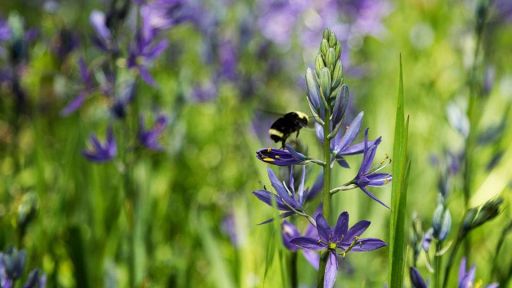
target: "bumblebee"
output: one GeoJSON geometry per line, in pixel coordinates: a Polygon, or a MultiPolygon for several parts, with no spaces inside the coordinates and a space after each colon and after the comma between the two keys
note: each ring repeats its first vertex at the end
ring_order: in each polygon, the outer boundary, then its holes
{"type": "Polygon", "coordinates": [[[298,137],[300,130],[308,125],[309,119],[308,115],[302,112],[296,111],[294,112],[290,112],[277,119],[271,126],[269,130],[269,136],[273,141],[282,143],[282,148],[284,148],[286,143],[287,138],[293,133],[297,131],[297,137],[298,137]]]}

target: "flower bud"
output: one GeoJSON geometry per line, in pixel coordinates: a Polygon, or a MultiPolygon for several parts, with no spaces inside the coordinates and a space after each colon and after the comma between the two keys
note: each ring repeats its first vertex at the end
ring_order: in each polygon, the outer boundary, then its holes
{"type": "Polygon", "coordinates": [[[324,39],[328,40],[330,32],[329,29],[325,29],[323,32],[323,35],[322,33],[323,39],[324,39]]]}
{"type": "Polygon", "coordinates": [[[315,68],[318,75],[319,75],[322,68],[326,67],[321,55],[319,54],[318,54],[315,59],[315,68]]]}
{"type": "Polygon", "coordinates": [[[320,72],[320,86],[323,97],[327,100],[330,94],[331,86],[331,76],[329,70],[329,69],[324,67],[320,72]]]}
{"type": "Polygon", "coordinates": [[[451,215],[449,211],[441,204],[439,204],[434,213],[432,227],[433,225],[433,236],[437,239],[441,241],[445,240],[451,228],[451,215]]]}
{"type": "Polygon", "coordinates": [[[329,48],[327,52],[326,58],[326,62],[327,66],[330,70],[333,70],[334,66],[336,63],[336,56],[335,51],[333,48],[329,48]]]}
{"type": "Polygon", "coordinates": [[[328,42],[330,47],[335,47],[335,46],[337,43],[337,39],[335,34],[333,33],[335,32],[329,31],[329,37],[328,42]]]}
{"type": "Polygon", "coordinates": [[[318,84],[315,76],[310,68],[308,68],[306,72],[306,76],[307,92],[308,90],[307,97],[309,102],[310,102],[315,113],[323,117],[323,112],[324,110],[322,104],[323,104],[320,98],[320,94],[318,88],[318,84]]]}
{"type": "Polygon", "coordinates": [[[341,61],[337,61],[335,65],[333,75],[333,80],[332,78],[333,83],[332,85],[333,87],[337,87],[339,85],[343,82],[343,70],[342,66],[341,61]]]}
{"type": "Polygon", "coordinates": [[[322,55],[325,55],[326,54],[329,47],[328,41],[325,39],[323,39],[320,46],[320,51],[322,55]]]}
{"type": "Polygon", "coordinates": [[[463,227],[465,232],[469,232],[469,231],[478,227],[498,216],[500,211],[500,207],[503,202],[503,198],[499,197],[498,198],[492,199],[483,204],[480,208],[472,208],[467,212],[463,222],[463,227]]]}
{"type": "Polygon", "coordinates": [[[10,248],[5,254],[0,254],[0,261],[2,261],[4,266],[5,272],[9,278],[14,279],[18,279],[22,276],[26,256],[23,250],[20,251],[14,248],[10,248]]]}

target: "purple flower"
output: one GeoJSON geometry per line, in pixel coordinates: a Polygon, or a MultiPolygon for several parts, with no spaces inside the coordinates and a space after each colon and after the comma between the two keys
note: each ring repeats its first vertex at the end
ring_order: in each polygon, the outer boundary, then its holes
{"type": "MultiPolygon", "coordinates": [[[[272,170],[273,169],[267,168],[268,176],[273,187],[276,192],[276,194],[266,190],[266,189],[254,191],[253,194],[259,199],[268,205],[273,206],[275,201],[276,208],[285,213],[280,214],[283,219],[294,214],[303,214],[303,205],[305,201],[312,199],[309,194],[317,195],[319,188],[314,186],[310,189],[305,189],[304,186],[305,177],[306,173],[305,166],[301,166],[302,170],[299,186],[295,188],[293,176],[290,176],[289,183],[281,182],[272,170]]],[[[270,221],[263,221],[262,223],[267,223],[270,221]]]]}
{"type": "MultiPolygon", "coordinates": [[[[282,236],[283,244],[289,251],[296,252],[299,248],[294,244],[290,242],[295,238],[302,237],[296,226],[289,222],[284,220],[282,224],[282,236]]],[[[320,258],[318,253],[312,250],[307,250],[303,249],[302,251],[305,258],[315,269],[319,270],[319,262],[320,258]]],[[[318,236],[317,231],[313,225],[309,224],[305,231],[304,237],[317,238],[318,236]]]]}
{"type": "MultiPolygon", "coordinates": [[[[23,250],[19,251],[20,250],[14,249],[10,249],[5,253],[0,253],[0,287],[5,288],[11,288],[16,287],[16,281],[21,278],[24,268],[26,255],[23,250]]],[[[29,275],[28,279],[23,286],[25,288],[44,288],[46,284],[46,276],[37,269],[34,269],[29,275]]]]}
{"type": "Polygon", "coordinates": [[[330,227],[322,214],[319,214],[316,218],[316,226],[319,237],[297,237],[290,241],[302,249],[315,250],[327,249],[329,253],[324,276],[324,287],[333,287],[336,279],[336,275],[338,268],[338,259],[337,255],[345,256],[349,251],[358,252],[362,252],[375,250],[387,245],[384,241],[374,238],[360,238],[361,234],[369,227],[370,222],[365,220],[358,222],[349,229],[349,214],[343,211],[339,216],[334,229],[330,227]]]}
{"type": "Polygon", "coordinates": [[[257,151],[257,158],[264,162],[275,165],[280,166],[288,166],[292,165],[303,164],[308,158],[302,154],[297,152],[290,146],[286,144],[286,149],[267,148],[261,149],[257,151]]]}
{"type": "Polygon", "coordinates": [[[231,81],[235,81],[237,77],[237,54],[235,46],[231,40],[225,40],[220,44],[219,49],[219,66],[220,64],[219,71],[220,75],[227,79],[231,81]]]}
{"type": "MultiPolygon", "coordinates": [[[[475,264],[468,270],[470,271],[466,271],[466,257],[461,260],[459,271],[458,280],[458,288],[469,288],[474,287],[474,283],[476,268],[475,264]]],[[[499,287],[497,283],[494,283],[487,285],[486,288],[495,288],[499,287]]]]}
{"type": "Polygon", "coordinates": [[[90,136],[91,149],[85,150],[82,153],[87,160],[94,162],[99,162],[97,163],[108,161],[112,159],[116,155],[117,151],[117,147],[116,142],[114,138],[112,126],[107,129],[107,137],[104,144],[101,144],[98,139],[94,134],[90,136]]]}
{"type": "Polygon", "coordinates": [[[81,90],[78,95],[65,106],[60,112],[61,116],[67,116],[79,109],[82,105],[88,96],[92,93],[94,89],[94,85],[91,71],[90,71],[85,62],[83,58],[79,58],[79,67],[80,77],[83,85],[81,90]]]}
{"type": "Polygon", "coordinates": [[[91,12],[89,19],[91,25],[95,32],[95,35],[93,39],[94,42],[98,48],[105,51],[109,51],[113,50],[113,42],[112,35],[110,30],[107,26],[107,20],[104,12],[96,10],[91,12]]]}
{"type": "Polygon", "coordinates": [[[415,288],[427,288],[427,286],[424,280],[421,275],[416,268],[412,267],[410,267],[409,271],[409,275],[412,287],[415,288]]]}
{"type": "Polygon", "coordinates": [[[148,84],[154,86],[155,82],[148,69],[148,66],[167,49],[168,45],[168,40],[153,41],[153,38],[145,38],[141,33],[137,33],[135,38],[135,42],[130,49],[128,58],[127,63],[128,68],[135,68],[139,73],[142,79],[148,84]]]}
{"type": "Polygon", "coordinates": [[[0,18],[0,42],[11,40],[12,32],[6,20],[0,18]]]}
{"type": "Polygon", "coordinates": [[[368,128],[365,132],[364,148],[363,159],[361,165],[357,174],[352,183],[356,185],[368,196],[375,201],[379,203],[389,209],[389,207],[381,201],[373,194],[367,190],[367,186],[381,186],[386,184],[390,182],[392,178],[391,174],[384,173],[377,173],[377,169],[372,169],[372,164],[377,148],[381,141],[381,137],[377,138],[373,144],[369,146],[368,139],[368,128]]]}
{"type": "Polygon", "coordinates": [[[158,151],[164,150],[158,141],[161,135],[167,126],[169,121],[168,116],[161,114],[156,117],[155,125],[150,129],[146,129],[144,123],[144,119],[141,115],[139,123],[138,139],[140,144],[151,150],[158,151]]]}
{"type": "Polygon", "coordinates": [[[142,37],[145,39],[150,39],[163,30],[168,29],[192,17],[192,8],[185,5],[184,1],[180,0],[157,0],[141,6],[142,28],[142,37]]]}

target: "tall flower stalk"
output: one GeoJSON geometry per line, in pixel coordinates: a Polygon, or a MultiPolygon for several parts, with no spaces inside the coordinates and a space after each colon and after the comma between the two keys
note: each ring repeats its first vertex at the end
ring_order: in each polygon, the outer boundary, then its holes
{"type": "MultiPolygon", "coordinates": [[[[349,100],[349,91],[343,80],[343,71],[341,61],[341,45],[332,31],[325,29],[318,54],[315,59],[315,69],[306,69],[307,100],[314,119],[318,139],[322,145],[322,160],[302,154],[299,144],[296,148],[289,145],[281,149],[265,148],[257,151],[257,157],[263,162],[277,166],[289,166],[290,178],[288,182],[280,181],[271,169],[268,169],[269,178],[276,193],[272,193],[266,189],[254,191],[254,195],[264,203],[281,211],[280,218],[301,217],[307,220],[318,233],[309,233],[302,238],[299,233],[285,233],[287,249],[294,252],[298,249],[310,250],[304,254],[318,271],[317,287],[334,287],[340,262],[350,252],[363,252],[375,250],[388,245],[381,240],[374,238],[360,238],[361,234],[370,226],[370,222],[363,220],[348,229],[348,213],[335,214],[331,202],[331,197],[341,191],[347,191],[359,188],[370,198],[383,206],[388,207],[367,189],[368,187],[381,186],[391,181],[391,174],[379,172],[385,165],[373,166],[373,161],[381,138],[372,141],[368,141],[368,129],[365,130],[364,141],[354,144],[361,127],[363,112],[359,113],[350,123],[346,129],[342,129],[345,113],[349,100]],[[332,178],[335,162],[343,169],[351,168],[344,157],[363,153],[363,159],[354,179],[338,187],[332,187],[332,178]],[[303,187],[306,175],[304,166],[312,163],[319,165],[322,170],[321,182],[317,181],[310,189],[303,187]],[[313,214],[308,214],[306,203],[321,191],[322,207],[313,214]],[[293,165],[302,165],[302,174],[299,182],[294,180],[293,165]],[[312,261],[311,251],[320,254],[319,261],[312,261]],[[334,216],[339,216],[336,224],[332,229],[328,222],[334,222],[334,216]],[[296,189],[295,183],[299,183],[296,189]]],[[[295,271],[292,267],[291,278],[297,283],[295,271]]],[[[264,224],[278,219],[271,219],[260,223],[264,224]]],[[[297,261],[291,261],[293,266],[297,261]]]]}

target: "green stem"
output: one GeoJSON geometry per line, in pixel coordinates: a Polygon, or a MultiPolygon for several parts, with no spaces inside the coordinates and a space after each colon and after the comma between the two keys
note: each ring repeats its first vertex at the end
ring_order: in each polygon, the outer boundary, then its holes
{"type": "Polygon", "coordinates": [[[442,255],[439,255],[440,250],[441,252],[442,247],[441,242],[437,240],[436,245],[434,259],[434,268],[435,272],[434,277],[434,283],[433,288],[440,288],[441,286],[441,279],[442,259],[442,255]]]}
{"type": "Polygon", "coordinates": [[[291,279],[291,287],[293,288],[297,288],[299,283],[298,282],[298,256],[297,258],[298,254],[297,252],[292,252],[290,256],[290,263],[289,263],[291,279]]]}
{"type": "MultiPolygon", "coordinates": [[[[328,222],[330,220],[331,202],[331,195],[330,191],[331,183],[331,161],[330,140],[328,136],[330,132],[330,123],[329,119],[331,114],[326,111],[326,114],[324,120],[324,139],[323,144],[324,160],[325,164],[323,167],[323,192],[322,196],[323,200],[323,215],[328,222]]],[[[318,272],[318,281],[317,283],[318,287],[323,287],[323,282],[325,271],[326,263],[328,258],[326,253],[322,256],[320,264],[320,268],[318,272]]]]}
{"type": "Polygon", "coordinates": [[[465,237],[467,234],[461,232],[460,231],[449,256],[447,265],[445,267],[443,282],[442,288],[446,288],[447,286],[450,274],[450,271],[452,267],[458,250],[465,237]]]}

